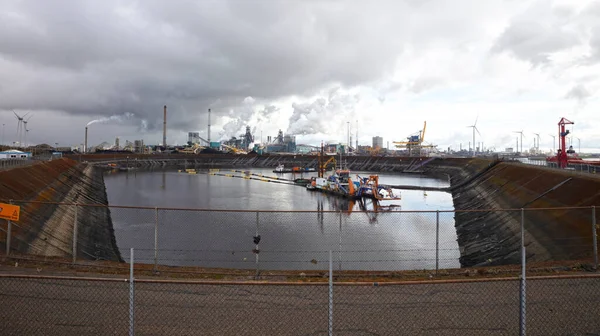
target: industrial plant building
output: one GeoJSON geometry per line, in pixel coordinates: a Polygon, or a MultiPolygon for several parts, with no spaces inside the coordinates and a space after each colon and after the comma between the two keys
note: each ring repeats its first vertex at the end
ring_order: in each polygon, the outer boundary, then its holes
{"type": "Polygon", "coordinates": [[[188,135],[188,143],[195,144],[200,144],[201,139],[200,136],[199,132],[189,132],[188,135]]]}
{"type": "Polygon", "coordinates": [[[379,148],[383,148],[383,138],[378,136],[376,136],[372,138],[372,148],[375,149],[379,148]]]}
{"type": "Polygon", "coordinates": [[[284,137],[283,131],[279,130],[278,134],[273,140],[270,135],[267,138],[267,144],[265,150],[266,153],[289,153],[296,152],[296,140],[295,136],[285,135],[284,137]]]}

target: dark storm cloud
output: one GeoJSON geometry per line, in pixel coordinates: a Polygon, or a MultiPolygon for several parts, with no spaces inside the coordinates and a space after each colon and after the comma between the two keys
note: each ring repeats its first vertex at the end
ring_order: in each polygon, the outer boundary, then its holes
{"type": "Polygon", "coordinates": [[[385,7],[346,6],[338,1],[298,2],[274,1],[184,1],[170,2],[149,0],[123,5],[122,1],[31,1],[5,2],[0,17],[0,65],[5,83],[0,88],[0,109],[41,109],[65,111],[72,114],[99,115],[110,116],[131,113],[138,119],[145,119],[147,128],[153,129],[160,126],[162,107],[165,103],[175,117],[169,127],[186,127],[191,122],[203,120],[207,107],[219,100],[213,110],[217,115],[225,113],[232,105],[241,103],[246,95],[268,100],[293,94],[309,94],[330,83],[350,86],[375,80],[393,68],[400,46],[382,33],[393,21],[393,16],[385,13],[385,7]],[[378,16],[379,20],[375,23],[365,19],[378,16]]]}

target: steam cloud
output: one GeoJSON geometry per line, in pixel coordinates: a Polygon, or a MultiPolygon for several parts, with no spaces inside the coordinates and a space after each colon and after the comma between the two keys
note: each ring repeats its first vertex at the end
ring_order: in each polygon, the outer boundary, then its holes
{"type": "Polygon", "coordinates": [[[86,127],[91,125],[93,124],[100,123],[107,124],[105,123],[117,122],[119,123],[130,119],[133,118],[134,114],[129,112],[128,112],[123,115],[115,115],[108,117],[103,118],[90,121],[86,126],[86,127]]]}
{"type": "Polygon", "coordinates": [[[224,124],[221,132],[218,133],[222,141],[233,137],[237,137],[245,132],[245,126],[251,126],[251,131],[254,136],[259,127],[258,125],[270,123],[273,116],[277,114],[280,110],[279,108],[273,105],[266,105],[261,108],[253,97],[248,96],[243,100],[242,105],[238,108],[231,110],[226,117],[229,121],[224,124]]]}
{"type": "Polygon", "coordinates": [[[323,97],[319,97],[311,103],[292,104],[294,111],[289,120],[289,126],[286,133],[292,135],[327,134],[345,134],[346,126],[346,121],[353,120],[356,118],[356,107],[360,100],[359,95],[341,93],[338,87],[330,90],[327,98],[323,97]]]}

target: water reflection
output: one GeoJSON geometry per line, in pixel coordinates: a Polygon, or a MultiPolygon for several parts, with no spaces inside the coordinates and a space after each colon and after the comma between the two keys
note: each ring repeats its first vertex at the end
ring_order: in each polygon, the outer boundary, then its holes
{"type": "MultiPolygon", "coordinates": [[[[160,171],[141,171],[107,173],[105,180],[109,202],[114,205],[138,205],[153,209],[111,209],[117,243],[124,254],[132,247],[140,250],[140,257],[153,261],[155,207],[210,209],[215,211],[192,211],[158,210],[159,262],[163,264],[214,267],[250,268],[254,267],[253,236],[261,234],[260,257],[261,269],[327,269],[328,250],[337,251],[336,261],[342,269],[368,270],[429,268],[435,266],[435,213],[417,213],[399,212],[400,208],[411,210],[433,210],[452,209],[452,199],[449,194],[440,192],[402,191],[402,200],[376,203],[370,200],[351,200],[308,190],[303,187],[230,177],[160,171]],[[256,212],[230,211],[239,210],[278,210],[260,213],[258,224],[256,212]],[[285,212],[305,209],[311,212],[285,212]]],[[[444,265],[450,267],[458,265],[458,250],[452,214],[440,216],[440,247],[449,251],[444,265]]],[[[380,173],[381,179],[390,184],[437,185],[440,181],[380,173]]],[[[251,174],[274,175],[268,170],[254,169],[251,174]]]]}
{"type": "Polygon", "coordinates": [[[319,214],[318,218],[323,219],[322,211],[339,211],[348,216],[355,214],[354,216],[365,216],[371,224],[376,224],[378,220],[378,216],[382,213],[386,213],[401,210],[401,205],[390,202],[381,201],[365,198],[357,200],[349,199],[326,194],[320,194],[317,198],[317,207],[316,209],[319,214]],[[324,198],[329,205],[329,210],[324,209],[324,198]]]}

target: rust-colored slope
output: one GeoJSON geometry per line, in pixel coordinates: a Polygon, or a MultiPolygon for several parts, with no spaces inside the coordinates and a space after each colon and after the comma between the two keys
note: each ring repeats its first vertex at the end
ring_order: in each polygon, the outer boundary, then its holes
{"type": "Polygon", "coordinates": [[[66,173],[70,170],[74,173],[77,169],[76,166],[77,162],[69,159],[61,159],[40,163],[32,166],[17,168],[5,171],[0,171],[0,199],[6,201],[11,199],[20,200],[57,201],[51,197],[53,196],[53,190],[48,190],[49,186],[58,180],[61,184],[66,182],[70,179],[66,173]]]}

